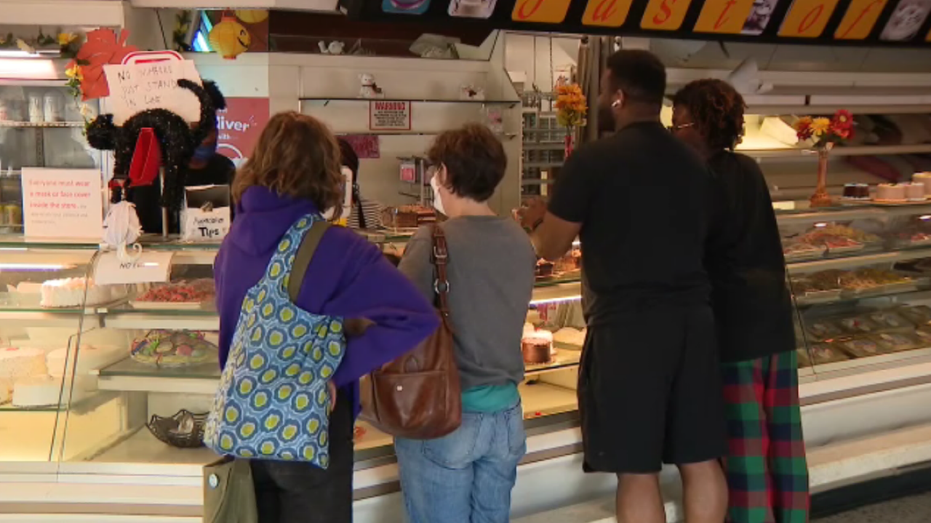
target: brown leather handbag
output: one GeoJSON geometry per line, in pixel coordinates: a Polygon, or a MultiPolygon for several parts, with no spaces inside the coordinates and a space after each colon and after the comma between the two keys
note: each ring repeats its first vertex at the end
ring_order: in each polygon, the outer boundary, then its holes
{"type": "Polygon", "coordinates": [[[435,296],[441,323],[440,327],[416,348],[365,377],[360,383],[362,410],[360,418],[387,434],[410,439],[432,439],[442,437],[456,430],[461,425],[462,411],[460,381],[454,355],[453,331],[450,324],[448,302],[449,284],[447,274],[448,253],[445,235],[440,226],[433,226],[433,262],[435,269],[435,296]]]}

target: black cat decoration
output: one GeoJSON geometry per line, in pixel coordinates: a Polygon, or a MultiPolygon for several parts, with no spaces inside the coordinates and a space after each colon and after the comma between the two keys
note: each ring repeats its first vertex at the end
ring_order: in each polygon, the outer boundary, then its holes
{"type": "Polygon", "coordinates": [[[200,103],[200,121],[194,129],[178,114],[163,108],[150,109],[136,114],[126,120],[122,126],[114,126],[112,113],[99,115],[87,128],[88,143],[96,149],[115,151],[114,179],[125,181],[124,190],[131,183],[127,178],[139,134],[143,128],[152,128],[160,145],[164,172],[164,190],[162,194],[162,205],[176,211],[181,205],[185,183],[181,167],[189,162],[195,150],[215,126],[217,110],[226,109],[226,101],[214,82],[204,81],[203,86],[182,78],[178,83],[179,87],[193,91],[200,103]]]}

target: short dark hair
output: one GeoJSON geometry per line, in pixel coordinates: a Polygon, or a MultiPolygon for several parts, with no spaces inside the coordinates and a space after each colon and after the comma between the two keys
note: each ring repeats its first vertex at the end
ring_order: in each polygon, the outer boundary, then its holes
{"type": "Polygon", "coordinates": [[[468,124],[459,129],[444,132],[437,137],[427,154],[429,162],[435,166],[444,165],[447,171],[447,183],[454,194],[481,202],[487,201],[492,195],[504,176],[507,165],[507,158],[502,143],[486,126],[478,124],[468,124]]]}
{"type": "Polygon", "coordinates": [[[664,98],[666,86],[666,72],[665,67],[655,55],[647,51],[641,50],[620,50],[608,57],[607,64],[613,88],[622,91],[626,97],[634,101],[646,104],[661,106],[664,98]]]}
{"type": "Polygon", "coordinates": [[[687,109],[697,130],[706,137],[707,145],[711,150],[734,149],[743,134],[745,103],[743,97],[727,82],[717,79],[703,79],[691,82],[677,92],[673,100],[674,105],[687,109]]]}
{"type": "Polygon", "coordinates": [[[349,168],[353,174],[355,179],[358,174],[359,166],[359,159],[351,144],[346,140],[338,136],[337,141],[339,145],[341,157],[341,165],[349,168]]]}

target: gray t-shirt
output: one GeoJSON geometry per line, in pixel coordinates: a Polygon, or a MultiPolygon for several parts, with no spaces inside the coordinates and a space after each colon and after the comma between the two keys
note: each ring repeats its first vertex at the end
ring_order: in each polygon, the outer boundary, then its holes
{"type": "MultiPolygon", "coordinates": [[[[450,315],[454,331],[456,356],[463,391],[480,386],[514,384],[523,381],[524,367],[520,346],[523,326],[533,290],[535,255],[528,236],[513,220],[494,216],[471,216],[452,219],[442,224],[447,240],[449,255],[448,270],[450,315]]],[[[399,268],[432,302],[434,295],[434,269],[432,263],[432,226],[420,228],[408,243],[399,268]]]]}

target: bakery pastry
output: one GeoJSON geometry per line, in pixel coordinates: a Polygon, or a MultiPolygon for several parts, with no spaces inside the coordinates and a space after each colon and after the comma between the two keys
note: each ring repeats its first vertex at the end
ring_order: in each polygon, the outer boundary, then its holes
{"type": "Polygon", "coordinates": [[[905,185],[906,197],[909,201],[921,201],[925,200],[925,191],[923,183],[910,183],[905,185]]]}
{"type": "Polygon", "coordinates": [[[167,284],[157,284],[135,299],[136,302],[177,303],[199,303],[213,300],[215,293],[215,285],[212,280],[203,279],[190,282],[179,282],[167,284]]]}
{"type": "Polygon", "coordinates": [[[428,224],[436,222],[436,213],[431,209],[417,205],[406,205],[404,206],[386,208],[383,212],[383,222],[387,227],[396,228],[416,228],[422,225],[428,224]]]}
{"type": "Polygon", "coordinates": [[[832,343],[816,343],[811,346],[809,353],[811,359],[814,364],[823,364],[847,360],[850,358],[845,353],[838,349],[832,343]]]}
{"type": "Polygon", "coordinates": [[[119,286],[96,285],[93,279],[81,277],[46,281],[42,284],[40,306],[47,308],[61,308],[102,305],[116,300],[125,296],[125,291],[119,286]]]}
{"type": "Polygon", "coordinates": [[[906,201],[906,190],[904,184],[878,184],[875,200],[882,201],[899,202],[906,201]]]}
{"type": "Polygon", "coordinates": [[[896,329],[909,328],[913,326],[911,323],[906,320],[900,315],[892,311],[878,311],[869,314],[868,317],[882,327],[890,329],[896,329]]]}
{"type": "Polygon", "coordinates": [[[524,362],[528,364],[539,364],[550,363],[552,356],[553,335],[548,331],[536,331],[522,339],[521,346],[524,362]]]}
{"type": "Polygon", "coordinates": [[[535,268],[535,276],[538,278],[544,278],[552,276],[555,268],[554,263],[541,259],[537,261],[535,268]]]}
{"type": "Polygon", "coordinates": [[[217,346],[205,340],[204,333],[188,331],[153,330],[141,339],[135,341],[131,350],[131,358],[141,363],[162,367],[183,367],[211,361],[217,361],[218,353],[217,346]]]}
{"type": "Polygon", "coordinates": [[[64,405],[69,401],[74,402],[86,397],[87,384],[76,378],[73,388],[64,387],[61,379],[48,376],[38,376],[15,381],[12,398],[12,403],[14,407],[28,408],[33,407],[44,407],[64,405]]]}
{"type": "Polygon", "coordinates": [[[44,375],[47,373],[45,352],[38,349],[9,347],[0,349],[0,380],[6,380],[15,382],[17,380],[38,375],[44,375]]]}
{"type": "Polygon", "coordinates": [[[860,337],[856,338],[851,338],[835,342],[839,347],[847,353],[855,357],[866,357],[878,355],[880,351],[879,344],[871,339],[864,337],[860,337]]]}
{"type": "Polygon", "coordinates": [[[819,320],[810,323],[807,330],[816,340],[824,340],[836,337],[843,334],[842,330],[835,324],[829,320],[819,320]]]}
{"type": "Polygon", "coordinates": [[[867,317],[854,317],[852,318],[845,318],[839,321],[841,327],[848,332],[853,333],[871,333],[877,331],[881,327],[867,317]]]}
{"type": "Polygon", "coordinates": [[[931,307],[923,305],[915,306],[896,308],[897,313],[907,320],[916,325],[926,325],[931,319],[931,307]]]}
{"type": "Polygon", "coordinates": [[[923,172],[921,173],[915,173],[912,178],[913,183],[922,183],[925,195],[931,195],[931,172],[923,172]]]}
{"type": "Polygon", "coordinates": [[[882,350],[893,352],[913,349],[923,344],[918,339],[910,335],[902,333],[881,333],[872,337],[882,350]]]}

